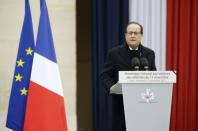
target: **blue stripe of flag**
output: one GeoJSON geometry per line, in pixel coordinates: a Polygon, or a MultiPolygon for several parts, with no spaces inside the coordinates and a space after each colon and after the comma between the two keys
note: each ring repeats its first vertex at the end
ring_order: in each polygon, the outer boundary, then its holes
{"type": "Polygon", "coordinates": [[[52,33],[50,25],[50,21],[49,19],[48,12],[45,0],[40,0],[41,13],[39,25],[37,39],[36,43],[36,47],[35,52],[36,52],[52,61],[56,63],[57,63],[55,52],[53,40],[52,33]]]}

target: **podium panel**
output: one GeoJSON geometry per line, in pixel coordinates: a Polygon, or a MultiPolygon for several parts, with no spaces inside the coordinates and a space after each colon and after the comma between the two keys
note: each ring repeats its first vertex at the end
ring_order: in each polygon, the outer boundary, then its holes
{"type": "Polygon", "coordinates": [[[171,108],[172,88],[172,84],[164,84],[152,83],[150,84],[146,83],[140,84],[137,83],[133,84],[122,84],[122,89],[124,104],[126,127],[127,131],[169,131],[170,116],[171,108]]]}

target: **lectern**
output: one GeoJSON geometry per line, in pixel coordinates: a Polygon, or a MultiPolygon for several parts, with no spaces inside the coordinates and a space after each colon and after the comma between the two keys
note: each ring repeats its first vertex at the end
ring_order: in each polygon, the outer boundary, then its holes
{"type": "Polygon", "coordinates": [[[173,83],[176,83],[176,73],[172,71],[120,71],[119,74],[119,82],[114,86],[110,89],[110,93],[115,94],[122,94],[123,96],[125,116],[126,126],[127,131],[169,131],[170,117],[171,108],[172,92],[173,83]]]}

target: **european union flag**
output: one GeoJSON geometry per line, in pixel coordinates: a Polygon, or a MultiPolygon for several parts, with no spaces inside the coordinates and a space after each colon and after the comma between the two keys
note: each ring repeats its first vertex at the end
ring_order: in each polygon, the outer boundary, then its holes
{"type": "Polygon", "coordinates": [[[26,108],[26,104],[28,91],[32,66],[33,56],[35,47],[34,40],[33,30],[31,14],[29,2],[29,0],[25,0],[25,15],[22,29],[20,41],[19,45],[17,58],[16,62],[15,69],[12,86],[9,104],[6,126],[7,127],[14,130],[15,131],[23,131],[24,121],[26,108]]]}

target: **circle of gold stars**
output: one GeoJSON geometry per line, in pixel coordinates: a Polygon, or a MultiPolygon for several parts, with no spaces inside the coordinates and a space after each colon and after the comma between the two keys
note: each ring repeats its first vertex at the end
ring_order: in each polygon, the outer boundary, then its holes
{"type": "Polygon", "coordinates": [[[33,51],[30,47],[27,49],[26,50],[26,55],[32,55],[33,51]]]}
{"type": "Polygon", "coordinates": [[[19,67],[23,67],[23,65],[25,62],[21,59],[17,61],[17,66],[19,67]]]}
{"type": "Polygon", "coordinates": [[[25,86],[24,88],[20,90],[22,96],[23,95],[27,95],[28,90],[26,90],[25,86]]]}
{"type": "Polygon", "coordinates": [[[16,78],[15,81],[20,81],[20,83],[22,78],[23,78],[19,73],[14,77],[16,78]]]}

